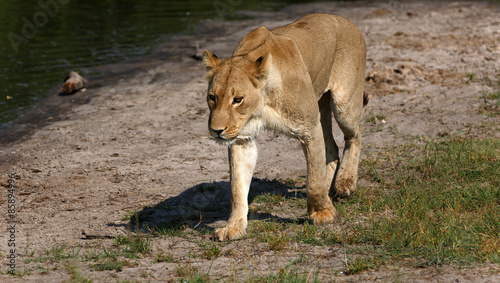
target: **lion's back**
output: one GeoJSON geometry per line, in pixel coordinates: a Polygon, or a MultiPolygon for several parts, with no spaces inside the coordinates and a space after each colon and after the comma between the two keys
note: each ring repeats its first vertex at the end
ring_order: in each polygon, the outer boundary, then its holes
{"type": "Polygon", "coordinates": [[[241,41],[232,56],[246,56],[249,60],[254,61],[263,56],[268,52],[272,54],[275,62],[283,70],[294,70],[295,74],[300,74],[304,70],[309,73],[315,94],[319,97],[331,84],[334,63],[338,65],[356,65],[355,70],[358,66],[364,71],[364,60],[366,52],[364,39],[361,32],[355,24],[343,17],[331,14],[309,14],[290,24],[270,30],[264,27],[259,27],[248,34],[241,41]]]}
{"type": "Polygon", "coordinates": [[[362,34],[358,27],[352,22],[341,16],[330,14],[309,14],[290,24],[273,29],[272,33],[277,35],[286,37],[294,41],[300,51],[302,59],[308,70],[314,85],[315,91],[318,95],[326,88],[329,81],[332,68],[334,64],[342,64],[342,60],[349,62],[357,62],[359,58],[364,58],[366,53],[365,42],[362,34]]]}

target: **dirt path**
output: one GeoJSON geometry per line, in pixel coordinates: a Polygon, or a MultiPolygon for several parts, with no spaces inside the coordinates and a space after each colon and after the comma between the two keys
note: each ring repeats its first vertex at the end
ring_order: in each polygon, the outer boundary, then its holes
{"type": "MultiPolygon", "coordinates": [[[[195,42],[226,59],[243,36],[260,25],[271,27],[279,26],[310,12],[329,12],[343,15],[356,23],[365,35],[368,53],[366,89],[372,96],[365,113],[363,151],[384,151],[385,147],[439,136],[454,135],[500,138],[498,100],[482,98],[483,94],[494,91],[500,74],[500,9],[485,3],[471,2],[401,2],[392,6],[374,3],[345,5],[322,3],[290,8],[280,12],[259,14],[256,19],[230,23],[211,21],[200,27],[201,37],[177,37],[159,47],[145,64],[118,65],[113,68],[135,68],[135,72],[111,83],[78,94],[74,97],[91,97],[90,102],[76,106],[18,142],[0,145],[0,184],[7,190],[10,172],[21,176],[16,182],[16,268],[23,278],[7,275],[9,233],[0,233],[1,253],[3,265],[0,280],[57,282],[71,278],[67,261],[54,258],[45,261],[27,260],[49,255],[48,251],[64,246],[66,253],[78,248],[82,256],[114,244],[106,235],[123,236],[129,234],[130,220],[124,220],[128,211],[147,211],[147,207],[160,206],[171,209],[152,210],[150,220],[158,221],[193,213],[192,209],[216,205],[223,207],[220,212],[205,215],[200,224],[209,228],[222,224],[227,216],[227,190],[201,192],[198,185],[214,183],[225,189],[229,180],[226,149],[214,144],[208,136],[207,128],[206,83],[203,79],[204,67],[189,56],[195,42]],[[82,230],[88,235],[96,235],[97,239],[87,239],[82,230]]],[[[404,267],[385,267],[353,276],[334,274],[332,270],[342,267],[340,246],[306,248],[312,259],[306,266],[319,266],[321,278],[342,281],[411,279],[417,281],[455,282],[496,280],[498,275],[487,272],[487,267],[457,270],[451,267],[419,269],[404,267]]],[[[209,269],[211,278],[227,279],[228,269],[241,279],[264,272],[275,271],[297,256],[297,250],[259,252],[262,247],[248,239],[224,246],[223,254],[215,261],[197,259],[191,263],[202,273],[209,269]]],[[[305,175],[305,161],[297,141],[265,132],[259,138],[259,157],[253,186],[263,189],[260,179],[293,179],[305,175]]],[[[81,273],[97,282],[113,280],[177,280],[177,263],[153,263],[153,253],[143,255],[120,272],[92,270],[90,262],[80,261],[77,265],[81,273]]],[[[200,240],[210,242],[208,234],[191,241],[168,237],[153,238],[153,250],[169,250],[182,262],[189,261],[190,248],[197,247],[200,240]]],[[[4,217],[8,219],[6,204],[7,192],[0,195],[4,217]]],[[[6,231],[10,224],[2,220],[0,230],[6,231]]],[[[335,138],[341,143],[340,131],[335,128],[335,138]]]]}

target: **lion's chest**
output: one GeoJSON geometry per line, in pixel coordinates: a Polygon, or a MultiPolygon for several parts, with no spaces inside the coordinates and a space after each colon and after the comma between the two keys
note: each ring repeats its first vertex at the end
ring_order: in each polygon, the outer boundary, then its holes
{"type": "Polygon", "coordinates": [[[280,133],[296,138],[300,136],[303,131],[291,121],[287,114],[272,107],[267,106],[263,108],[261,119],[262,127],[267,130],[271,130],[280,133]]]}

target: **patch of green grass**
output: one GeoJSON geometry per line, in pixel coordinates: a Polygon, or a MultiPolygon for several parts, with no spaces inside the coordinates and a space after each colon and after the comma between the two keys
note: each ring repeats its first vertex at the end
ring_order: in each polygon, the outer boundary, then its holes
{"type": "Polygon", "coordinates": [[[150,276],[150,274],[146,272],[143,272],[139,275],[143,278],[146,278],[150,276]]]}
{"type": "Polygon", "coordinates": [[[127,244],[129,242],[129,238],[126,236],[117,236],[114,240],[114,245],[119,246],[127,244]]]}
{"type": "Polygon", "coordinates": [[[205,279],[205,277],[199,276],[198,275],[198,268],[193,266],[190,264],[178,264],[175,269],[175,273],[177,277],[185,278],[196,279],[197,281],[189,281],[192,282],[206,282],[204,281],[198,281],[200,279],[205,279]]]}
{"type": "Polygon", "coordinates": [[[382,114],[377,114],[371,113],[365,117],[365,122],[370,123],[375,123],[377,121],[381,121],[386,119],[386,115],[382,114]]]}
{"type": "Polygon", "coordinates": [[[342,272],[346,275],[353,275],[358,274],[366,270],[372,270],[378,268],[382,263],[383,262],[372,257],[365,257],[363,258],[356,258],[353,262],[348,264],[346,262],[346,269],[342,272]]]}
{"type": "Polygon", "coordinates": [[[322,246],[323,242],[320,237],[317,237],[318,228],[315,226],[306,222],[305,221],[304,225],[297,225],[295,228],[295,232],[294,241],[302,243],[307,244],[318,246],[322,246]]]}
{"type": "Polygon", "coordinates": [[[286,231],[289,228],[287,224],[279,222],[273,221],[251,221],[247,230],[248,236],[246,237],[254,237],[261,242],[265,242],[269,244],[269,248],[274,251],[280,251],[285,247],[287,243],[291,241],[291,237],[287,235],[286,231]]]}
{"type": "Polygon", "coordinates": [[[137,218],[137,211],[132,210],[128,210],[130,211],[127,211],[125,215],[123,216],[121,220],[124,221],[128,221],[132,219],[137,218]]]}
{"type": "Polygon", "coordinates": [[[89,279],[82,275],[79,269],[76,261],[72,260],[65,263],[65,267],[71,277],[70,282],[73,283],[90,283],[94,281],[90,279],[89,279]]]}
{"type": "Polygon", "coordinates": [[[479,109],[480,112],[488,115],[494,117],[500,114],[500,78],[496,83],[488,77],[485,77],[482,81],[481,85],[482,87],[481,97],[483,100],[483,102],[479,109]]]}
{"type": "Polygon", "coordinates": [[[266,242],[271,250],[277,252],[275,251],[280,251],[284,249],[287,244],[291,241],[291,237],[287,236],[285,232],[279,232],[277,231],[273,233],[269,232],[263,237],[264,242],[266,242]]]}
{"type": "Polygon", "coordinates": [[[50,271],[58,269],[55,267],[51,268],[45,267],[47,266],[37,265],[36,270],[40,273],[38,274],[44,275],[48,274],[50,271]]]}
{"type": "MultiPolygon", "coordinates": [[[[9,275],[18,277],[22,278],[23,277],[31,274],[32,269],[27,269],[23,271],[19,270],[20,269],[16,269],[12,272],[6,273],[9,275]]],[[[49,270],[53,270],[54,269],[46,269],[48,274],[48,272],[49,270]]]]}
{"type": "Polygon", "coordinates": [[[368,211],[370,216],[363,226],[347,227],[344,235],[349,235],[354,238],[352,242],[367,244],[398,258],[410,257],[425,261],[424,265],[436,265],[452,263],[459,264],[468,264],[476,262],[498,261],[500,226],[500,167],[500,139],[474,140],[456,139],[432,141],[422,146],[404,147],[405,151],[397,153],[399,160],[392,160],[392,164],[377,177],[381,179],[382,188],[374,189],[374,193],[356,197],[358,201],[344,203],[341,210],[349,211],[351,206],[364,214],[368,211]]]}
{"type": "Polygon", "coordinates": [[[95,249],[96,248],[92,248],[87,250],[84,256],[81,257],[86,261],[98,261],[102,254],[95,249]]]}
{"type": "Polygon", "coordinates": [[[152,215],[154,214],[155,210],[150,207],[148,207],[141,211],[131,210],[127,211],[125,216],[120,220],[125,221],[130,221],[130,224],[135,227],[138,228],[142,223],[150,220],[152,215]]]}
{"type": "Polygon", "coordinates": [[[97,255],[97,259],[99,259],[99,257],[106,258],[110,258],[114,259],[118,257],[120,255],[116,249],[115,250],[107,249],[103,247],[103,253],[101,255],[97,255]]]}
{"type": "Polygon", "coordinates": [[[152,244],[150,239],[146,235],[139,233],[134,233],[130,232],[127,236],[120,236],[115,238],[115,246],[121,246],[125,245],[126,247],[125,251],[125,256],[129,258],[136,258],[138,253],[141,254],[149,253],[152,249],[152,244]]]}
{"type": "Polygon", "coordinates": [[[473,82],[477,81],[477,75],[474,73],[465,72],[467,73],[465,74],[467,79],[467,82],[473,82]]]}
{"type": "Polygon", "coordinates": [[[180,236],[184,235],[185,231],[188,226],[185,224],[183,219],[177,218],[179,219],[175,219],[168,221],[160,223],[159,224],[146,227],[147,230],[153,234],[160,235],[164,235],[173,237],[174,236],[180,236]]]}
{"type": "Polygon", "coordinates": [[[341,234],[332,231],[324,230],[319,233],[319,236],[323,243],[327,245],[333,245],[342,244],[344,239],[341,234]]]}
{"type": "Polygon", "coordinates": [[[281,231],[285,230],[287,228],[285,223],[274,221],[268,220],[270,221],[264,221],[260,220],[262,221],[250,221],[249,224],[247,231],[250,237],[258,237],[268,232],[272,232],[281,231]]]}
{"type": "Polygon", "coordinates": [[[24,252],[25,257],[27,257],[24,261],[25,264],[28,264],[35,259],[34,256],[35,251],[34,253],[34,251],[28,252],[28,248],[30,244],[29,243],[27,248],[25,248],[25,254],[24,252]]]}
{"type": "Polygon", "coordinates": [[[53,245],[50,249],[45,251],[45,252],[47,256],[51,256],[54,260],[59,260],[63,258],[64,256],[63,254],[67,246],[65,245],[67,244],[63,244],[61,245],[53,245]]]}
{"type": "Polygon", "coordinates": [[[264,193],[266,194],[257,195],[253,200],[254,202],[263,204],[268,205],[283,205],[286,200],[286,196],[285,196],[281,194],[268,193],[264,193]]]}
{"type": "Polygon", "coordinates": [[[81,248],[79,247],[74,247],[70,249],[67,245],[68,244],[57,244],[53,243],[55,244],[49,249],[45,251],[46,257],[41,257],[37,259],[33,259],[33,261],[43,262],[49,259],[56,261],[59,261],[64,259],[73,258],[77,257],[79,255],[81,248]]]}
{"type": "Polygon", "coordinates": [[[90,266],[96,271],[101,271],[110,270],[119,271],[123,270],[123,266],[124,268],[128,263],[127,261],[121,260],[106,260],[106,261],[99,263],[97,263],[90,266]]]}
{"type": "Polygon", "coordinates": [[[204,242],[201,242],[200,245],[199,245],[202,250],[202,256],[207,259],[212,260],[218,257],[221,253],[221,251],[219,247],[213,242],[212,242],[208,244],[204,242]]]}
{"type": "Polygon", "coordinates": [[[492,100],[500,100],[500,88],[497,90],[491,91],[487,91],[483,94],[483,98],[485,99],[492,100]]]}
{"type": "Polygon", "coordinates": [[[273,283],[277,282],[284,283],[296,283],[317,282],[321,282],[316,274],[305,273],[301,273],[296,269],[284,268],[280,268],[277,272],[266,275],[265,276],[249,278],[246,282],[257,283],[273,283]]]}
{"type": "Polygon", "coordinates": [[[334,245],[338,244],[345,245],[355,245],[360,243],[361,237],[361,231],[363,230],[358,227],[351,227],[350,231],[345,231],[342,233],[326,230],[324,230],[319,233],[319,237],[325,245],[334,245]]]}
{"type": "Polygon", "coordinates": [[[302,196],[304,197],[293,197],[287,198],[286,202],[287,206],[292,207],[290,208],[307,209],[307,200],[306,196],[302,196]]]}
{"type": "Polygon", "coordinates": [[[165,262],[174,263],[172,262],[177,262],[174,258],[173,254],[169,252],[165,252],[160,249],[159,249],[155,256],[155,258],[153,261],[154,263],[165,262]]]}

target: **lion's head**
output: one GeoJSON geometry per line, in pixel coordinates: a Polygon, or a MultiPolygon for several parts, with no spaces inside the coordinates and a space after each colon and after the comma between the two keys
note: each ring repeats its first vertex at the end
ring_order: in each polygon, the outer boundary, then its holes
{"type": "Polygon", "coordinates": [[[225,60],[221,60],[207,50],[203,52],[203,62],[207,69],[207,73],[206,77],[209,82],[207,97],[207,101],[210,111],[209,123],[208,124],[210,134],[216,141],[225,144],[230,144],[236,141],[255,137],[260,127],[260,121],[259,117],[263,107],[263,102],[262,91],[266,85],[267,78],[272,66],[272,56],[268,53],[254,61],[252,61],[243,56],[235,56],[225,60]]]}

